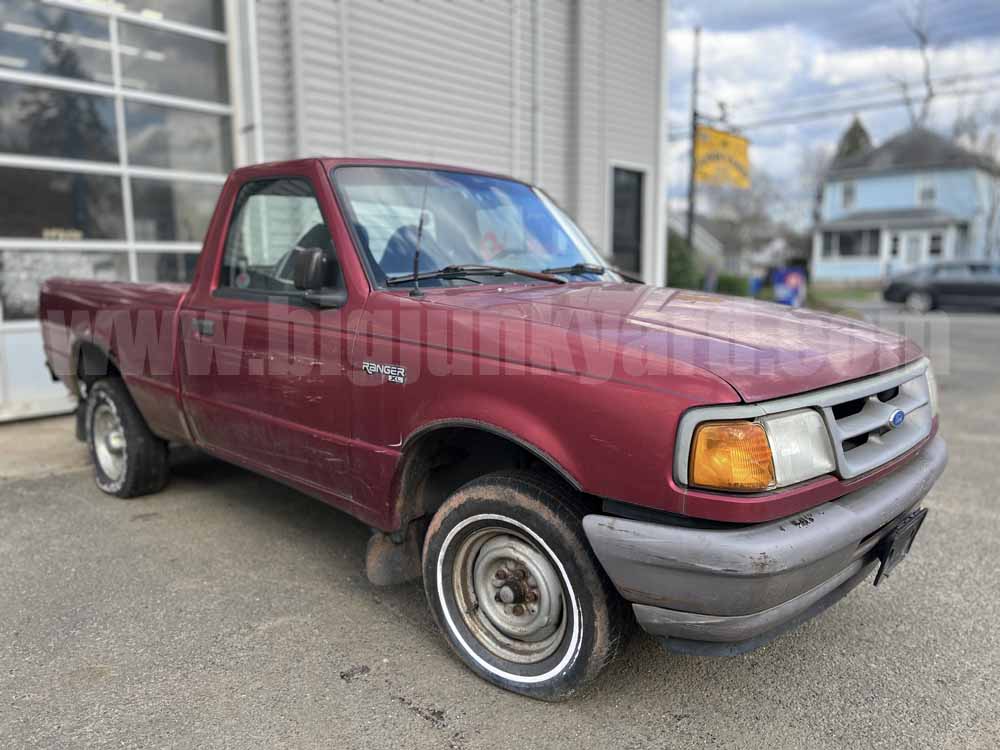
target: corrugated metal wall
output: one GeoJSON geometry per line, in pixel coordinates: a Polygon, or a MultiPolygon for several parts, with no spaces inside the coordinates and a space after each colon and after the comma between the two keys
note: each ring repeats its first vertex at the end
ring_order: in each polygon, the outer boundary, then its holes
{"type": "Polygon", "coordinates": [[[604,250],[608,242],[610,169],[614,163],[643,168],[647,172],[646,241],[652,243],[657,149],[660,0],[366,0],[257,0],[257,14],[265,159],[312,155],[380,156],[446,162],[508,173],[527,180],[539,174],[541,185],[575,217],[595,243],[604,250]],[[533,160],[536,133],[540,139],[539,164],[533,160]],[[534,72],[540,62],[541,77],[536,91],[534,72]]]}
{"type": "Polygon", "coordinates": [[[279,160],[292,158],[295,154],[294,130],[295,112],[292,90],[292,78],[288,8],[288,0],[257,0],[256,8],[261,108],[263,123],[263,160],[279,160]]]}

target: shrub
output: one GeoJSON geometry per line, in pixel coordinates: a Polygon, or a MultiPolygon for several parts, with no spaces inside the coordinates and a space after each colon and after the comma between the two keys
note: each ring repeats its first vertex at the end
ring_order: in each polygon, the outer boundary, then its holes
{"type": "Polygon", "coordinates": [[[695,260],[694,254],[683,236],[674,230],[670,230],[668,242],[668,283],[670,287],[688,289],[700,289],[702,277],[695,260]]]}
{"type": "Polygon", "coordinates": [[[724,294],[742,296],[747,296],[749,293],[749,280],[745,277],[738,275],[721,273],[718,277],[717,293],[724,294]]]}

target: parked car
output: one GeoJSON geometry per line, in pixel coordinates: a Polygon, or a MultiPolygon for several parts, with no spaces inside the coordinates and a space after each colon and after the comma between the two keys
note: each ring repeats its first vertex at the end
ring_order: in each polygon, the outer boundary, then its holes
{"type": "Polygon", "coordinates": [[[902,303],[913,312],[924,313],[937,308],[951,307],[977,308],[981,309],[1000,308],[1000,264],[979,261],[975,262],[955,262],[930,265],[893,277],[883,290],[883,297],[886,301],[902,303]]]}
{"type": "Polygon", "coordinates": [[[937,393],[931,364],[911,341],[860,322],[743,299],[622,283],[568,218],[540,189],[506,177],[435,165],[338,159],[308,159],[238,169],[223,188],[191,286],[51,279],[40,298],[47,362],[79,400],[78,433],[87,441],[100,490],[123,499],[158,491],[168,483],[168,446],[186,443],[289,485],[357,517],[373,528],[366,559],[367,576],[379,585],[422,578],[430,607],[450,646],[474,673],[506,689],[541,699],[565,698],[594,678],[619,651],[632,619],[675,652],[731,655],[755,648],[820,612],[875,572],[878,584],[908,552],[926,514],[921,501],[946,465],[946,446],[938,434],[937,393]]]}

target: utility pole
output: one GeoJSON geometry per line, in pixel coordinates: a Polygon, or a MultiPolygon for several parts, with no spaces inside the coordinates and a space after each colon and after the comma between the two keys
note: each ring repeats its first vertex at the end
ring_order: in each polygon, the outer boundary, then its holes
{"type": "Polygon", "coordinates": [[[691,90],[691,136],[690,169],[688,192],[687,221],[687,240],[689,251],[693,251],[696,187],[695,176],[696,168],[695,149],[697,141],[698,114],[697,110],[699,75],[701,26],[696,26],[694,30],[693,64],[691,90]]]}

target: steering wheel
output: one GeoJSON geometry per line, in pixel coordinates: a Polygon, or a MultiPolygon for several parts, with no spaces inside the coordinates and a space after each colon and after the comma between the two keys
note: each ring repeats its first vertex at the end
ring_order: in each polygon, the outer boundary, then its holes
{"type": "Polygon", "coordinates": [[[491,258],[488,262],[492,265],[498,265],[497,261],[507,258],[520,257],[534,257],[536,254],[524,247],[520,248],[510,247],[512,248],[505,248],[491,258]]]}
{"type": "Polygon", "coordinates": [[[300,248],[296,247],[283,254],[275,263],[272,269],[272,276],[275,280],[287,283],[294,283],[294,264],[292,261],[295,251],[300,248]]]}

